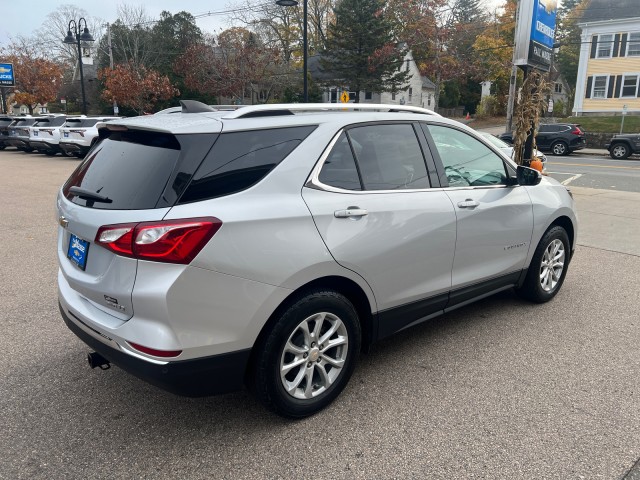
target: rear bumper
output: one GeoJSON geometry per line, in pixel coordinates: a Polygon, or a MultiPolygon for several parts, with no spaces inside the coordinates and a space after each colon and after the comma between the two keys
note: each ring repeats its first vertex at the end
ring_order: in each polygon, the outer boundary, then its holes
{"type": "Polygon", "coordinates": [[[586,139],[584,138],[579,138],[574,141],[570,143],[569,147],[570,151],[574,151],[586,148],[586,139]]]}
{"type": "Polygon", "coordinates": [[[59,147],[66,153],[72,154],[77,153],[85,154],[89,151],[90,147],[74,143],[66,142],[59,142],[59,147]]]}
{"type": "Polygon", "coordinates": [[[3,141],[8,145],[13,146],[17,148],[29,148],[29,145],[28,140],[26,140],[15,138],[11,138],[3,141]]]}
{"type": "Polygon", "coordinates": [[[41,140],[30,140],[29,142],[31,147],[40,150],[50,150],[59,151],[60,149],[58,144],[48,142],[41,140]]]}
{"type": "MultiPolygon", "coordinates": [[[[135,376],[169,392],[184,396],[195,397],[226,393],[239,390],[243,388],[245,372],[249,361],[250,349],[243,350],[202,358],[171,362],[164,364],[155,364],[130,355],[99,340],[87,331],[93,330],[84,324],[77,318],[71,319],[63,307],[59,304],[61,315],[68,328],[86,344],[112,363],[135,376]]],[[[96,335],[103,335],[94,331],[96,335]]]]}

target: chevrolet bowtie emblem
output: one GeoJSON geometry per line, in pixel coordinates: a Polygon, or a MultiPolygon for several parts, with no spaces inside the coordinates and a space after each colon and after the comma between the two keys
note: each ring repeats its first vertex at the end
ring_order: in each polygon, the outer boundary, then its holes
{"type": "Polygon", "coordinates": [[[61,227],[62,226],[63,228],[67,228],[69,222],[68,221],[64,216],[60,216],[58,220],[61,227]]]}

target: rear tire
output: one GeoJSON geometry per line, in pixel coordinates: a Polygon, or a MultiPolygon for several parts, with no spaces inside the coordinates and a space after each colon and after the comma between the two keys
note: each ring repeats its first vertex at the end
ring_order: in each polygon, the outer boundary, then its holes
{"type": "Polygon", "coordinates": [[[570,154],[568,146],[565,142],[561,141],[555,141],[551,146],[551,150],[554,155],[558,156],[562,156],[570,154]]]}
{"type": "Polygon", "coordinates": [[[552,299],[559,291],[564,281],[570,260],[570,243],[566,231],[561,226],[552,226],[542,237],[535,251],[523,285],[517,289],[518,294],[527,299],[536,303],[543,303],[552,299]]]}
{"type": "Polygon", "coordinates": [[[610,148],[610,156],[614,159],[620,160],[625,159],[630,156],[631,152],[630,153],[630,148],[626,145],[622,143],[615,143],[610,148]]]}
{"type": "Polygon", "coordinates": [[[356,310],[348,299],[333,290],[313,290],[296,300],[284,310],[268,333],[257,346],[251,386],[260,402],[267,408],[284,417],[291,418],[301,418],[313,415],[331,403],[345,387],[355,367],[360,349],[361,331],[356,310]]]}

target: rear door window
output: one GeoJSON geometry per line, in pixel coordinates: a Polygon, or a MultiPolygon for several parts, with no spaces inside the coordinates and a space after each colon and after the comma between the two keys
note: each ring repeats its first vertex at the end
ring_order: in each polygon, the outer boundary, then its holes
{"type": "Polygon", "coordinates": [[[189,185],[179,201],[181,204],[214,198],[238,192],[253,186],[262,179],[297,147],[317,126],[303,126],[299,127],[243,131],[226,133],[221,134],[213,147],[194,175],[189,185]]]}
{"type": "Polygon", "coordinates": [[[362,190],[361,184],[352,150],[346,135],[343,131],[335,144],[331,152],[324,163],[318,177],[319,181],[326,185],[347,190],[362,190]]]}
{"type": "Polygon", "coordinates": [[[425,189],[430,187],[425,160],[413,126],[409,124],[378,124],[352,128],[347,132],[356,157],[365,190],[425,189]]]}

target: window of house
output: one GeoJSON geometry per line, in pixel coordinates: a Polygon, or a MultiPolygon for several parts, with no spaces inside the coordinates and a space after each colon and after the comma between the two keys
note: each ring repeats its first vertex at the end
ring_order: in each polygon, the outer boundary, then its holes
{"type": "Polygon", "coordinates": [[[410,87],[408,91],[408,99],[410,103],[412,100],[412,88],[410,87]]]}
{"type": "Polygon", "coordinates": [[[409,70],[410,64],[410,60],[407,59],[406,62],[406,72],[410,71],[409,70]]]}
{"type": "Polygon", "coordinates": [[[638,75],[625,75],[623,81],[621,95],[621,97],[636,97],[638,89],[638,75]]]}
{"type": "Polygon", "coordinates": [[[337,89],[331,89],[330,92],[330,103],[337,103],[338,100],[337,89]]]}
{"type": "Polygon", "coordinates": [[[392,100],[396,100],[396,93],[394,93],[396,92],[392,93],[392,100]]]}
{"type": "Polygon", "coordinates": [[[594,78],[593,87],[592,98],[606,98],[608,76],[596,76],[594,78]]]}
{"type": "Polygon", "coordinates": [[[635,32],[633,33],[629,33],[628,37],[627,50],[626,56],[640,56],[640,32],[635,32]]]}
{"type": "Polygon", "coordinates": [[[598,35],[598,44],[596,58],[609,58],[612,56],[613,38],[613,34],[608,34],[604,35],[598,35]]]}
{"type": "Polygon", "coordinates": [[[562,84],[560,83],[555,83],[554,88],[554,92],[557,93],[562,93],[562,84]]]}
{"type": "Polygon", "coordinates": [[[371,100],[372,98],[372,92],[365,92],[365,99],[367,100],[371,100]]]}

